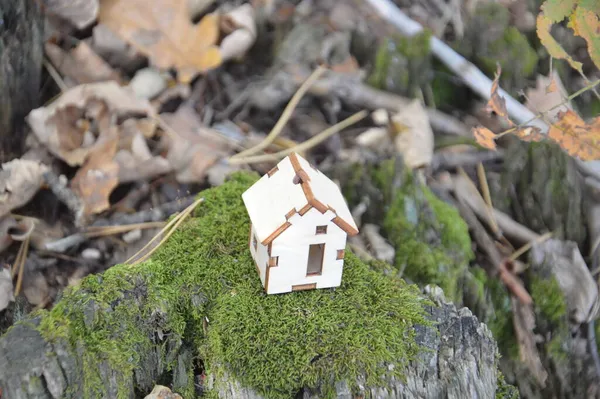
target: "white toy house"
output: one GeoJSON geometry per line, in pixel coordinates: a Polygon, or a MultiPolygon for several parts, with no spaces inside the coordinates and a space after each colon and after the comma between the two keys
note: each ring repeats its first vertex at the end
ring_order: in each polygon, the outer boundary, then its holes
{"type": "Polygon", "coordinates": [[[345,248],[348,235],[356,235],[358,230],[342,194],[337,185],[303,158],[295,153],[291,153],[246,191],[242,196],[251,221],[249,247],[262,283],[267,294],[273,294],[312,289],[336,287],[341,284],[345,248]]]}

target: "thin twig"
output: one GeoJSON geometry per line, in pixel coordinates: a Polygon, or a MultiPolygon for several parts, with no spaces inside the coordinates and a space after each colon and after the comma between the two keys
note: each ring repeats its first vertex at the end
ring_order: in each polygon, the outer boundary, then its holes
{"type": "Polygon", "coordinates": [[[530,249],[533,245],[541,243],[547,240],[552,237],[553,233],[549,232],[540,236],[534,240],[524,245],[514,252],[509,258],[509,260],[514,261],[516,260],[522,255],[530,249]]]}
{"type": "Polygon", "coordinates": [[[499,228],[495,217],[493,213],[493,204],[492,202],[486,175],[485,170],[482,163],[477,164],[477,173],[483,197],[487,206],[486,209],[490,222],[492,228],[497,236],[501,235],[501,232],[499,228]]]}
{"type": "Polygon", "coordinates": [[[28,235],[23,242],[22,242],[18,252],[17,257],[15,260],[15,266],[19,268],[17,282],[15,288],[15,294],[14,292],[15,297],[18,296],[21,290],[23,277],[25,266],[27,256],[29,248],[29,244],[31,235],[28,235]]]}
{"type": "Polygon", "coordinates": [[[229,159],[230,164],[244,164],[277,161],[283,158],[293,152],[301,152],[306,151],[322,142],[334,134],[354,124],[368,116],[368,112],[363,110],[332,126],[298,145],[272,154],[267,154],[242,158],[229,159]]]}
{"type": "Polygon", "coordinates": [[[68,91],[70,89],[69,88],[64,81],[58,72],[50,62],[45,58],[44,57],[43,64],[44,66],[47,70],[49,74],[53,79],[62,92],[68,91]]]}
{"type": "Polygon", "coordinates": [[[319,66],[300,87],[291,99],[285,108],[281,116],[267,137],[258,144],[231,157],[230,160],[242,158],[256,153],[263,150],[269,146],[281,132],[283,128],[290,118],[293,112],[304,95],[313,84],[327,69],[323,66],[319,66]]]}

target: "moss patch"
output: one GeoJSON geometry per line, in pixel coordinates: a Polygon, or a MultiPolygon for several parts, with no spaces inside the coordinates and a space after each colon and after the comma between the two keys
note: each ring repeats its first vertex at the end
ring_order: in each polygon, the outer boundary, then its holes
{"type": "MultiPolygon", "coordinates": [[[[217,377],[225,371],[269,398],[289,397],[306,385],[330,393],[336,381],[346,380],[352,384],[360,374],[367,378],[367,384],[382,385],[382,376],[402,377],[402,368],[420,351],[413,339],[413,324],[426,324],[423,307],[430,304],[422,298],[415,287],[373,269],[349,253],[346,259],[342,286],[338,288],[269,296],[265,295],[247,248],[249,221],[241,199],[241,193],[257,179],[256,175],[238,173],[223,186],[200,193],[206,200],[197,208],[196,217],[183,225],[156,254],[151,260],[132,268],[122,265],[115,266],[101,275],[88,276],[79,286],[66,292],[63,298],[50,312],[41,311],[40,332],[49,340],[66,339],[72,346],[86,349],[82,364],[84,387],[83,397],[96,397],[102,394],[104,376],[98,373],[100,363],[104,362],[120,377],[118,397],[126,397],[134,373],[144,372],[142,354],[157,347],[169,370],[176,366],[178,349],[184,341],[193,344],[209,372],[217,377]],[[387,366],[390,362],[398,366],[390,371],[387,366]]],[[[185,397],[194,397],[193,379],[187,379],[187,386],[173,387],[185,397]]]]}
{"type": "Polygon", "coordinates": [[[462,303],[462,294],[458,280],[464,275],[473,256],[468,228],[456,209],[440,200],[425,186],[418,183],[411,172],[407,170],[403,171],[402,182],[396,190],[392,190],[395,170],[394,161],[386,161],[374,172],[375,180],[383,192],[387,206],[383,224],[388,239],[393,243],[396,250],[395,266],[411,279],[422,284],[437,284],[443,289],[446,297],[458,303],[462,303]]]}

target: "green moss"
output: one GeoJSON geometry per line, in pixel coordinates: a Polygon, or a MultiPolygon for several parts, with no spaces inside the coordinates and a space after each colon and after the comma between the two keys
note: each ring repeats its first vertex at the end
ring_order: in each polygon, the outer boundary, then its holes
{"type": "MultiPolygon", "coordinates": [[[[197,209],[194,218],[185,223],[149,261],[134,267],[117,265],[100,275],[89,276],[77,287],[66,292],[62,300],[49,312],[41,310],[39,331],[49,340],[67,340],[75,351],[79,347],[84,354],[81,366],[84,385],[82,397],[97,397],[103,395],[104,380],[111,377],[100,375],[98,365],[104,362],[119,376],[119,398],[127,395],[134,370],[144,363],[140,356],[146,349],[159,347],[169,369],[176,366],[176,352],[182,341],[193,343],[209,374],[218,377],[226,372],[267,397],[288,398],[305,386],[320,389],[323,397],[332,392],[336,381],[356,381],[359,375],[365,375],[367,384],[380,387],[385,376],[402,377],[402,370],[420,349],[414,342],[413,324],[427,324],[424,318],[424,306],[430,303],[421,297],[416,287],[369,267],[348,252],[341,287],[280,295],[265,295],[247,248],[248,217],[241,199],[241,193],[257,179],[256,175],[237,173],[223,186],[200,193],[206,199],[197,209]],[[156,343],[156,326],[161,327],[164,338],[156,343]],[[397,365],[392,371],[387,366],[390,362],[397,365]]],[[[177,391],[185,397],[194,397],[193,383],[177,391]]]]}
{"type": "Polygon", "coordinates": [[[519,399],[520,397],[518,389],[514,386],[507,383],[503,374],[498,369],[498,383],[496,391],[496,399],[519,399]]]}
{"type": "Polygon", "coordinates": [[[419,91],[430,79],[431,65],[430,45],[431,31],[424,31],[411,37],[397,36],[385,38],[378,47],[374,58],[373,69],[367,81],[371,86],[405,95],[415,96],[419,91]]]}
{"type": "Polygon", "coordinates": [[[463,301],[459,281],[466,271],[469,263],[473,256],[468,228],[456,209],[440,200],[425,186],[418,184],[410,171],[403,171],[402,184],[393,191],[394,161],[386,161],[372,173],[382,192],[387,206],[383,224],[386,235],[393,244],[396,250],[395,266],[413,281],[423,284],[437,284],[444,290],[446,297],[458,303],[463,301]]]}
{"type": "Polygon", "coordinates": [[[496,71],[498,62],[502,68],[502,75],[501,80],[506,86],[517,87],[520,83],[524,83],[523,79],[532,75],[535,71],[538,61],[538,55],[530,45],[525,35],[519,32],[517,28],[511,26],[506,28],[502,37],[489,43],[489,52],[485,55],[479,55],[479,62],[488,76],[492,76],[496,71]]]}
{"type": "Polygon", "coordinates": [[[554,276],[546,279],[540,278],[534,278],[531,284],[530,292],[535,305],[545,319],[552,323],[556,324],[561,322],[567,312],[567,308],[563,293],[554,276]]]}
{"type": "Polygon", "coordinates": [[[511,299],[504,285],[498,279],[490,278],[486,283],[487,295],[489,299],[488,302],[491,307],[490,312],[483,321],[485,321],[497,342],[500,353],[510,359],[519,359],[519,347],[515,335],[512,317],[512,312],[511,299]]]}

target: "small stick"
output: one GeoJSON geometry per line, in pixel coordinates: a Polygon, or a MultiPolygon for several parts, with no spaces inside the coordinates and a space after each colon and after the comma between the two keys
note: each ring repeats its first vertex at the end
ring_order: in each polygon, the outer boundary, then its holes
{"type": "Polygon", "coordinates": [[[24,271],[29,245],[31,235],[28,235],[22,243],[20,247],[15,261],[15,265],[19,264],[18,265],[19,271],[17,281],[15,288],[15,294],[14,292],[15,297],[19,295],[21,288],[24,271]]]}
{"type": "Polygon", "coordinates": [[[315,136],[295,146],[272,154],[267,154],[247,157],[245,158],[230,158],[229,162],[232,164],[245,164],[265,162],[273,161],[277,161],[293,152],[303,152],[315,146],[334,134],[354,124],[368,116],[368,111],[363,110],[332,126],[326,129],[315,136]]]}
{"type": "Polygon", "coordinates": [[[271,131],[264,140],[255,146],[239,153],[231,157],[229,161],[251,155],[263,150],[268,147],[281,132],[283,128],[288,121],[299,102],[304,95],[313,84],[327,69],[320,65],[299,88],[285,108],[281,116],[271,131]]]}
{"type": "Polygon", "coordinates": [[[83,214],[83,207],[80,199],[74,192],[65,185],[61,183],[59,178],[53,171],[49,171],[44,173],[43,177],[51,190],[61,202],[63,202],[67,207],[75,216],[76,223],[80,221],[83,214]]]}
{"type": "Polygon", "coordinates": [[[531,248],[534,244],[538,244],[543,242],[547,240],[552,237],[553,233],[549,232],[545,234],[540,236],[534,240],[528,243],[521,247],[512,254],[509,258],[509,260],[514,261],[517,259],[531,248]]]}
{"type": "MultiPolygon", "coordinates": [[[[477,168],[477,172],[483,196],[484,199],[487,206],[486,209],[491,226],[496,236],[501,236],[501,232],[499,228],[495,217],[493,213],[493,204],[492,202],[486,175],[485,170],[482,163],[478,163],[477,168]]],[[[466,174],[461,167],[462,173],[466,174]]]]}

